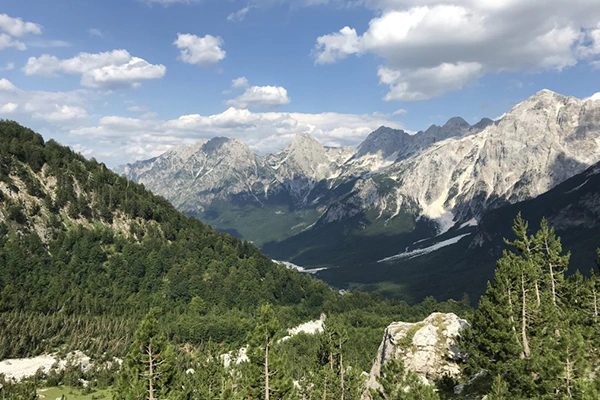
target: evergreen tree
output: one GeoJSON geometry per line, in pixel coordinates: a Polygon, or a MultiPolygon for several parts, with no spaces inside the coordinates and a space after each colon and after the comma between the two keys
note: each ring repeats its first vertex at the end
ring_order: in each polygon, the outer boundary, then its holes
{"type": "Polygon", "coordinates": [[[249,335],[248,342],[249,345],[248,354],[251,364],[248,373],[248,393],[253,398],[265,400],[276,399],[281,400],[291,397],[293,390],[292,380],[286,376],[282,368],[285,363],[282,359],[282,355],[276,354],[273,350],[280,332],[280,324],[270,303],[260,307],[254,331],[249,335]]]}
{"type": "Polygon", "coordinates": [[[419,377],[411,371],[406,371],[402,360],[392,359],[383,365],[381,377],[378,378],[378,382],[382,387],[378,390],[371,390],[371,396],[377,400],[439,400],[439,396],[432,387],[423,383],[419,377]]]}
{"type": "Polygon", "coordinates": [[[497,375],[494,379],[492,384],[491,389],[487,396],[487,400],[506,400],[509,398],[508,385],[502,378],[501,375],[497,375]]]}
{"type": "Polygon", "coordinates": [[[475,313],[471,330],[465,333],[464,342],[471,356],[467,372],[472,375],[482,370],[487,371],[490,377],[502,377],[502,382],[494,382],[493,392],[507,384],[511,398],[580,397],[590,389],[583,383],[589,381],[590,373],[589,360],[591,348],[585,337],[590,335],[588,325],[595,317],[594,286],[588,285],[580,274],[566,281],[564,275],[567,269],[570,256],[562,254],[562,246],[553,229],[543,220],[538,232],[532,236],[527,233],[528,224],[518,215],[512,228],[517,239],[505,242],[513,247],[515,251],[506,251],[498,262],[493,284],[488,283],[488,289],[480,300],[478,309],[475,313]]]}
{"type": "Polygon", "coordinates": [[[116,389],[115,398],[127,400],[146,399],[150,400],[165,399],[175,399],[181,397],[181,378],[178,373],[175,350],[172,345],[168,343],[164,335],[160,332],[158,318],[161,310],[153,308],[142,321],[135,333],[134,340],[122,364],[116,389]]]}

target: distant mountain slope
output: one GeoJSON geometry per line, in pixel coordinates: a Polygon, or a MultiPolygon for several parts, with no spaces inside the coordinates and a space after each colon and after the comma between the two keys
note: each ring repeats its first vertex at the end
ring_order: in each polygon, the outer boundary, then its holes
{"type": "Polygon", "coordinates": [[[496,261],[501,255],[504,248],[503,238],[513,239],[512,222],[519,212],[526,219],[532,232],[536,231],[542,218],[546,218],[561,238],[565,251],[571,251],[571,273],[578,269],[585,274],[595,268],[596,250],[600,245],[600,162],[585,171],[571,178],[536,198],[498,208],[483,215],[478,226],[467,226],[452,229],[441,236],[405,246],[399,246],[387,255],[400,254],[388,261],[349,266],[340,273],[333,270],[327,270],[319,273],[320,277],[339,286],[376,290],[410,300],[422,299],[426,295],[433,294],[439,299],[458,298],[464,293],[468,293],[474,301],[485,291],[486,281],[492,279],[496,261]]]}
{"type": "Polygon", "coordinates": [[[293,310],[293,315],[318,316],[320,305],[333,294],[323,283],[274,263],[250,244],[216,231],[197,220],[183,215],[164,199],[112,172],[94,160],[89,161],[53,141],[45,142],[41,136],[13,122],[0,120],[0,313],[8,313],[0,321],[56,318],[34,339],[23,341],[24,333],[0,323],[0,358],[42,348],[54,349],[71,335],[90,335],[88,328],[72,331],[60,329],[54,332],[55,323],[81,325],[84,318],[104,318],[103,338],[92,343],[87,336],[83,341],[100,353],[123,344],[122,335],[130,334],[131,325],[121,321],[136,320],[152,306],[161,306],[166,319],[177,329],[168,333],[183,342],[199,342],[211,337],[216,341],[240,343],[252,323],[251,313],[260,305],[267,302],[293,310]],[[201,325],[192,331],[186,327],[190,320],[201,325]],[[37,313],[35,318],[25,313],[37,313]],[[116,317],[124,319],[114,323],[116,317]]]}
{"type": "MultiPolygon", "coordinates": [[[[486,124],[480,132],[469,129],[466,133],[437,142],[407,158],[398,160],[381,173],[364,176],[354,183],[348,194],[330,203],[318,222],[309,229],[295,236],[263,246],[263,250],[277,259],[284,259],[306,267],[351,267],[367,264],[395,254],[417,242],[442,234],[454,226],[473,225],[489,210],[536,197],[600,160],[600,102],[567,97],[545,90],[520,103],[495,124],[486,124]]],[[[325,275],[332,276],[335,272],[331,271],[325,275]]]]}
{"type": "MultiPolygon", "coordinates": [[[[412,136],[403,131],[382,127],[370,134],[354,152],[339,149],[336,158],[307,134],[301,134],[281,153],[261,158],[245,150],[243,159],[225,157],[220,161],[228,165],[243,166],[252,159],[252,174],[227,172],[216,176],[209,186],[204,180],[184,180],[186,170],[199,171],[190,161],[176,162],[170,152],[154,160],[128,166],[127,174],[155,191],[175,200],[177,207],[204,220],[217,228],[254,241],[270,256],[309,268],[326,267],[331,269],[319,275],[331,282],[343,281],[349,267],[365,280],[373,280],[364,266],[398,253],[420,241],[435,241],[437,236],[463,225],[475,225],[489,211],[536,197],[600,161],[600,101],[578,99],[543,90],[514,107],[496,122],[485,119],[472,126],[459,117],[452,118],[443,126],[433,126],[412,136]],[[179,196],[185,196],[187,202],[178,202],[179,196]]],[[[189,158],[211,158],[200,145],[195,149],[177,149],[172,151],[197,154],[189,158]]]]}

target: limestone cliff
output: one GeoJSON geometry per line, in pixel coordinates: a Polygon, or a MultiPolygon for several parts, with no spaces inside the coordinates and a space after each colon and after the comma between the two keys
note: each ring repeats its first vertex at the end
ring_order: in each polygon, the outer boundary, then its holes
{"type": "Polygon", "coordinates": [[[369,389],[380,389],[377,379],[381,375],[382,367],[385,363],[393,359],[399,359],[403,361],[406,369],[414,372],[426,383],[431,383],[445,375],[456,377],[460,374],[460,368],[458,364],[464,355],[455,345],[456,338],[460,335],[462,329],[469,327],[468,322],[451,313],[433,313],[423,321],[415,323],[395,322],[389,325],[386,329],[374,363],[371,369],[363,396],[363,400],[370,400],[369,389]]]}

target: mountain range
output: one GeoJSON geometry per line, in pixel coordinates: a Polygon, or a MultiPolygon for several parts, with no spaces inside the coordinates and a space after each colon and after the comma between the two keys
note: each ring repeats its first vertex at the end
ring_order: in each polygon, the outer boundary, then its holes
{"type": "MultiPolygon", "coordinates": [[[[471,234],[493,212],[537,197],[600,161],[600,102],[574,98],[543,90],[515,106],[498,120],[483,119],[473,126],[456,116],[442,126],[434,126],[414,134],[383,127],[371,133],[356,149],[324,147],[308,134],[299,134],[282,152],[260,157],[240,140],[220,138],[202,141],[193,146],[177,147],[156,158],[127,165],[121,170],[124,175],[168,199],[180,210],[197,217],[216,228],[253,241],[273,258],[289,261],[307,268],[330,268],[318,274],[327,281],[345,287],[372,285],[410,298],[434,291],[413,290],[414,284],[397,273],[398,265],[412,265],[408,257],[393,256],[428,245],[444,248],[471,234]]],[[[463,284],[446,294],[456,297],[457,291],[475,293],[463,284]]],[[[480,265],[482,278],[490,279],[490,269],[480,265]]],[[[433,281],[442,282],[444,278],[440,276],[433,281]]]]}

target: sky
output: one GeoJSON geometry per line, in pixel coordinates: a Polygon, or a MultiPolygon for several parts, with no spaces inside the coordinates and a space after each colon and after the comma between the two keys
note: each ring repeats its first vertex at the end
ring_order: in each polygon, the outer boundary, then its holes
{"type": "Polygon", "coordinates": [[[472,124],[484,117],[497,118],[519,102],[543,88],[585,99],[600,91],[600,0],[85,0],[0,0],[0,118],[16,121],[112,167],[156,156],[175,146],[217,136],[239,138],[260,154],[281,150],[299,132],[309,132],[325,146],[355,146],[380,125],[416,132],[459,115],[472,124]]]}

